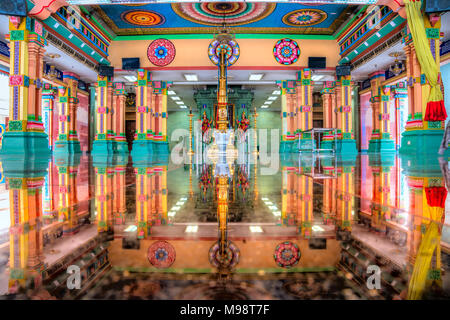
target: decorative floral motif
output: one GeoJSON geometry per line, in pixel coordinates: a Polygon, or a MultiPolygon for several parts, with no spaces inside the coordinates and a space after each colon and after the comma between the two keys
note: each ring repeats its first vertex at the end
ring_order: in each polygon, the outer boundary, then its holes
{"type": "Polygon", "coordinates": [[[147,53],[148,58],[153,65],[160,66],[165,66],[169,64],[174,60],[176,52],[174,44],[170,41],[166,39],[156,39],[149,45],[147,53]]]}
{"type": "Polygon", "coordinates": [[[296,41],[286,38],[278,41],[275,45],[273,51],[274,56],[277,62],[284,65],[290,65],[298,61],[300,54],[300,49],[296,41]]]}
{"type": "Polygon", "coordinates": [[[165,21],[164,17],[158,13],[152,11],[146,10],[132,10],[124,12],[121,16],[122,20],[130,24],[140,26],[157,26],[162,25],[165,21]]]}
{"type": "Polygon", "coordinates": [[[318,24],[324,21],[327,17],[326,12],[316,9],[299,9],[301,10],[296,10],[289,13],[285,15],[282,19],[283,23],[292,26],[310,26],[318,24]]]}
{"type": "Polygon", "coordinates": [[[231,241],[227,241],[225,252],[223,256],[220,253],[220,243],[216,242],[209,250],[209,260],[211,264],[215,267],[233,267],[238,264],[240,256],[240,251],[238,247],[231,241]]]}
{"type": "Polygon", "coordinates": [[[231,26],[247,24],[258,21],[268,16],[274,11],[276,4],[272,3],[234,2],[205,2],[203,3],[176,3],[172,4],[172,8],[177,14],[183,18],[196,23],[215,26],[220,25],[225,21],[226,24],[231,26]]]}
{"type": "Polygon", "coordinates": [[[287,241],[279,244],[276,248],[274,254],[274,258],[277,265],[281,267],[288,268],[293,266],[297,264],[300,258],[301,254],[297,244],[287,241]]]}
{"type": "Polygon", "coordinates": [[[148,252],[148,259],[150,263],[154,266],[158,268],[166,268],[171,266],[175,260],[176,256],[175,250],[171,244],[165,241],[156,241],[149,247],[148,252]]]}
{"type": "Polygon", "coordinates": [[[209,46],[208,50],[208,54],[210,59],[214,64],[218,65],[220,61],[220,55],[222,51],[225,51],[225,58],[228,66],[232,65],[239,59],[240,53],[240,49],[238,44],[236,41],[232,40],[225,44],[221,43],[217,40],[213,40],[209,46]]]}

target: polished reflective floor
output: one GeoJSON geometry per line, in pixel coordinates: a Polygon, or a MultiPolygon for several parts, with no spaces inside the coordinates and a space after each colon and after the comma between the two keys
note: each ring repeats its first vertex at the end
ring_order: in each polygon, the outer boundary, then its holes
{"type": "Polygon", "coordinates": [[[0,299],[326,299],[450,299],[449,257],[450,247],[449,203],[446,205],[449,178],[447,158],[419,159],[385,155],[363,155],[344,157],[305,154],[285,156],[274,154],[256,159],[251,153],[235,160],[224,155],[207,161],[197,155],[177,162],[172,158],[134,159],[130,157],[93,158],[89,156],[54,158],[41,169],[9,170],[4,162],[0,187],[0,299]]]}

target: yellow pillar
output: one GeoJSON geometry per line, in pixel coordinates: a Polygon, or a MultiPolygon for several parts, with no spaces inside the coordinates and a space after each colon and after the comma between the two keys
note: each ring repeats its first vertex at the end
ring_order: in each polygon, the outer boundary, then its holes
{"type": "Polygon", "coordinates": [[[114,149],[114,142],[115,134],[112,128],[113,96],[113,80],[111,77],[98,75],[96,90],[97,88],[96,115],[96,130],[95,139],[93,143],[93,147],[92,154],[101,154],[105,155],[112,154],[114,149]]]}
{"type": "MultiPolygon", "coordinates": [[[[306,68],[298,72],[297,90],[298,112],[298,130],[303,131],[311,130],[313,127],[313,99],[312,95],[313,91],[313,84],[311,78],[311,70],[306,68]]],[[[299,146],[300,150],[312,150],[313,148],[314,138],[311,132],[306,132],[304,133],[300,133],[299,136],[300,141],[299,146]]]]}

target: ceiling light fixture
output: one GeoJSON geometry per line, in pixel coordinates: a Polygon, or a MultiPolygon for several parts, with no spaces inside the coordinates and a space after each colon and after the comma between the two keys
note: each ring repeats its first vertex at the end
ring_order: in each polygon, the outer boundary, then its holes
{"type": "Polygon", "coordinates": [[[195,74],[184,74],[185,79],[188,81],[198,81],[198,76],[195,74]]]}
{"type": "Polygon", "coordinates": [[[176,95],[176,92],[172,90],[169,90],[168,93],[168,95],[176,95]]]}
{"type": "Polygon", "coordinates": [[[176,100],[181,100],[180,97],[176,96],[174,96],[170,98],[175,101],[176,100]]]}
{"type": "Polygon", "coordinates": [[[183,109],[186,109],[188,107],[185,105],[180,105],[179,107],[183,109]]]}
{"type": "Polygon", "coordinates": [[[277,99],[277,97],[275,96],[272,96],[268,97],[268,100],[272,100],[273,101],[277,99]]]}
{"type": "Polygon", "coordinates": [[[269,106],[268,105],[264,105],[260,107],[263,109],[269,108],[269,106]]]}
{"type": "Polygon", "coordinates": [[[184,105],[184,102],[180,101],[176,101],[175,103],[180,105],[184,105]]]}
{"type": "Polygon", "coordinates": [[[274,102],[272,101],[268,101],[270,100],[266,101],[265,100],[264,104],[271,104],[274,102]]]}
{"type": "Polygon", "coordinates": [[[265,74],[250,74],[249,79],[251,81],[258,81],[262,79],[264,75],[265,74]]]}
{"type": "Polygon", "coordinates": [[[325,76],[321,75],[314,75],[311,77],[311,80],[316,81],[322,80],[321,79],[325,76]]]}
{"type": "Polygon", "coordinates": [[[274,95],[280,95],[281,94],[281,90],[276,90],[271,93],[274,95]]]}
{"type": "Polygon", "coordinates": [[[135,82],[137,80],[136,76],[132,76],[133,75],[129,76],[124,76],[125,79],[130,82],[135,82]]]}

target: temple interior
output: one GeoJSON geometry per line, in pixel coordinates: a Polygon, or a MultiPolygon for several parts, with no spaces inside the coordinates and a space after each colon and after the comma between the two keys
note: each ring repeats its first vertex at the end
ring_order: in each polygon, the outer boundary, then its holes
{"type": "Polygon", "coordinates": [[[447,196],[450,185],[450,117],[450,2],[429,0],[350,0],[265,1],[79,0],[13,0],[0,2],[0,299],[83,300],[99,299],[198,300],[287,300],[312,299],[364,300],[450,299],[450,206],[447,196]]]}

